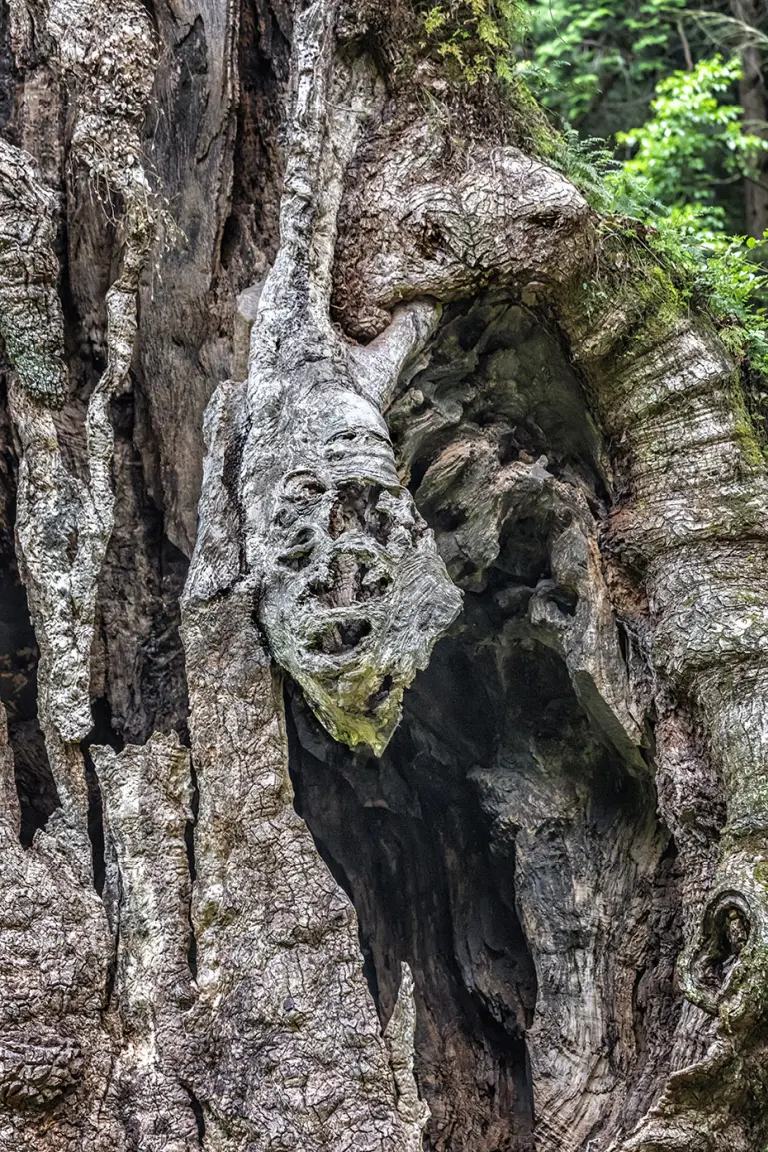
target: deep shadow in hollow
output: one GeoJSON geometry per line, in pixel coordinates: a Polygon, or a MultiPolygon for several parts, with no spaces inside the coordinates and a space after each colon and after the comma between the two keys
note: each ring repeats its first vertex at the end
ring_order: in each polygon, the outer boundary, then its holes
{"type": "Polygon", "coordinates": [[[417,999],[416,1069],[420,1088],[432,1111],[424,1146],[432,1152],[528,1152],[533,1146],[533,1095],[525,1035],[534,1018],[537,977],[516,909],[515,844],[522,827],[541,829],[542,893],[572,883],[557,850],[566,835],[590,852],[654,810],[647,783],[634,779],[589,723],[573,691],[563,661],[546,646],[505,642],[491,594],[468,595],[466,610],[453,633],[436,647],[429,667],[406,694],[402,722],[382,758],[336,745],[318,724],[295,686],[286,691],[291,772],[298,810],[307,823],[326,862],[357,908],[366,974],[384,1022],[392,1011],[402,959],[413,968],[417,999]],[[554,816],[557,795],[571,791],[576,800],[566,825],[554,816]]]}
{"type": "Polygon", "coordinates": [[[6,710],[9,743],[14,756],[15,778],[20,807],[20,839],[23,846],[30,846],[36,831],[45,826],[49,817],[60,804],[43,737],[37,717],[37,674],[39,651],[31,621],[25,588],[22,583],[15,552],[16,484],[18,465],[7,403],[7,370],[0,347],[0,698],[6,710]]]}
{"type": "Polygon", "coordinates": [[[331,871],[352,898],[358,913],[366,974],[384,1022],[391,1015],[403,958],[413,968],[417,999],[417,1073],[421,1091],[432,1109],[425,1146],[448,1152],[525,1152],[532,1147],[532,1097],[524,1034],[532,1019],[536,995],[535,972],[514,906],[514,849],[495,851],[471,775],[474,766],[493,757],[501,687],[489,666],[458,636],[439,644],[430,666],[407,696],[404,719],[382,759],[343,748],[326,736],[294,687],[287,694],[290,761],[298,811],[306,820],[331,871]]]}
{"type": "Polygon", "coordinates": [[[0,694],[7,713],[9,742],[14,754],[16,783],[21,813],[20,840],[25,847],[30,846],[36,831],[45,826],[49,817],[60,804],[43,737],[37,718],[37,670],[39,652],[29,616],[26,595],[19,576],[15,559],[5,555],[0,573],[0,694]]]}

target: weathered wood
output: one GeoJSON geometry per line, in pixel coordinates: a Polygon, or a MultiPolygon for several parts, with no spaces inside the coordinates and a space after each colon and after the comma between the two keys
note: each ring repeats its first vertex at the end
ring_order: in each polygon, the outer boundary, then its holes
{"type": "Polygon", "coordinates": [[[391,49],[358,4],[159,0],[153,5],[11,0],[13,60],[0,54],[10,116],[0,148],[0,316],[15,442],[2,423],[2,673],[15,734],[30,724],[31,656],[9,650],[21,589],[7,553],[13,531],[38,646],[37,711],[46,742],[18,742],[25,845],[9,745],[0,750],[0,1149],[45,1152],[324,1149],[455,1152],[760,1152],[765,1142],[766,890],[765,463],[731,362],[703,314],[684,314],[629,236],[618,251],[575,187],[538,159],[488,138],[449,142],[416,94],[441,99],[433,70],[390,69],[391,49]]]}

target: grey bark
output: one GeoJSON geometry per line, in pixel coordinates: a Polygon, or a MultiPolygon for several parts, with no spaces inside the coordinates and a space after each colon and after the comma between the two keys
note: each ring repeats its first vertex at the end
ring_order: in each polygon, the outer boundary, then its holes
{"type": "Polygon", "coordinates": [[[0,320],[9,384],[2,429],[5,691],[10,737],[0,754],[0,1147],[10,1149],[439,1151],[762,1152],[768,1133],[765,1086],[766,960],[765,463],[737,374],[705,313],[681,315],[631,239],[617,246],[567,179],[501,139],[458,141],[439,112],[446,85],[427,65],[413,76],[391,67],[392,45],[363,7],[322,0],[290,10],[279,3],[35,4],[10,4],[13,59],[3,57],[12,106],[0,152],[0,320]],[[35,635],[25,630],[23,582],[35,635]]]}

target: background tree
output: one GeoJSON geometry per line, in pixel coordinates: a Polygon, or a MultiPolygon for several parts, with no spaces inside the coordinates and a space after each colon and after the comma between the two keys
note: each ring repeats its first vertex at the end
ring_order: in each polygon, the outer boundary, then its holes
{"type": "MultiPolygon", "coordinates": [[[[672,91],[678,116],[690,117],[689,125],[673,125],[672,132],[696,162],[704,181],[721,182],[717,198],[727,221],[727,230],[761,239],[768,224],[764,187],[765,149],[756,143],[765,136],[766,96],[761,60],[766,42],[765,14],[756,4],[713,4],[695,11],[685,5],[654,0],[638,5],[586,5],[568,0],[561,3],[534,5],[530,27],[531,61],[546,104],[584,137],[614,137],[631,151],[636,139],[632,132],[647,118],[655,94],[665,107],[652,121],[660,138],[668,124],[672,91]],[[722,112],[703,106],[702,99],[731,108],[729,119],[733,127],[721,150],[711,148],[722,112]],[[744,176],[742,200],[729,193],[723,162],[733,178],[735,157],[740,156],[744,176]],[[737,106],[742,124],[742,143],[735,125],[737,106]],[[673,76],[684,71],[693,73],[690,82],[673,76]],[[714,52],[726,61],[719,67],[714,52]],[[702,140],[702,127],[711,142],[702,140]]],[[[676,177],[672,171],[663,175],[667,185],[665,202],[696,199],[685,179],[672,189],[676,177]]]]}
{"type": "Polygon", "coordinates": [[[766,1078],[768,489],[760,379],[765,336],[749,304],[759,278],[743,247],[718,230],[712,187],[693,213],[701,148],[738,179],[761,150],[734,117],[733,64],[697,62],[661,83],[628,165],[552,125],[520,79],[521,12],[472,0],[432,4],[165,0],[153,4],[15,0],[2,12],[4,118],[0,165],[0,313],[7,398],[2,407],[3,690],[9,729],[0,764],[0,1148],[36,1152],[267,1152],[356,1148],[376,1152],[759,1152],[768,1137],[766,1078]]]}

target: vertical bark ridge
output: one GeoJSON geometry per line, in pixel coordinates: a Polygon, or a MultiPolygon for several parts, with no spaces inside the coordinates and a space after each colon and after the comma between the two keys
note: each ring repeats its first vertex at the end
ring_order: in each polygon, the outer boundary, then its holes
{"type": "MultiPolygon", "coordinates": [[[[329,1149],[355,1146],[373,1152],[417,1152],[425,1116],[418,1108],[407,1052],[412,1008],[406,1007],[389,1055],[363,974],[354,909],[328,872],[303,821],[295,814],[287,766],[280,686],[252,624],[251,596],[240,588],[210,601],[194,601],[194,582],[188,588],[183,627],[190,690],[192,751],[200,789],[199,817],[195,830],[196,883],[193,905],[200,995],[188,1023],[201,1055],[191,1084],[205,1116],[205,1147],[213,1152],[236,1152],[268,1131],[275,1147],[329,1149]]],[[[409,983],[403,980],[403,995],[408,1005],[409,983]]]]}
{"type": "Polygon", "coordinates": [[[183,1015],[193,1002],[193,985],[188,963],[191,884],[185,839],[186,824],[191,817],[191,788],[188,751],[179,747],[173,738],[156,734],[145,746],[128,745],[119,755],[109,748],[94,746],[91,750],[104,801],[106,830],[115,851],[117,871],[114,898],[116,909],[117,966],[114,993],[119,1004],[123,1043],[112,1076],[113,1105],[130,1133],[133,1145],[145,1152],[188,1152],[199,1147],[197,1123],[184,1082],[190,1060],[183,1028],[183,1015]]]}
{"type": "MultiPolygon", "coordinates": [[[[20,379],[11,394],[11,409],[21,443],[17,538],[40,648],[40,715],[64,816],[85,867],[90,851],[87,846],[87,791],[82,756],[76,746],[91,728],[90,664],[99,576],[113,526],[114,499],[111,472],[114,438],[108,411],[109,400],[128,375],[136,330],[136,298],[139,276],[152,240],[154,217],[141,159],[141,132],[154,73],[154,38],[145,9],[137,2],[122,6],[117,18],[108,7],[76,2],[13,8],[17,45],[33,25],[38,41],[50,45],[62,77],[73,80],[78,99],[70,152],[73,163],[84,165],[95,188],[118,200],[125,229],[119,274],[107,293],[107,365],[88,402],[85,424],[87,478],[71,474],[62,460],[56,425],[48,406],[63,404],[63,326],[56,288],[58,266],[52,251],[52,202],[41,189],[35,194],[39,204],[47,206],[31,247],[39,266],[46,259],[45,301],[54,321],[27,335],[28,350],[14,356],[13,306],[9,312],[11,340],[8,348],[20,379]],[[31,383],[26,365],[32,350],[41,374],[52,339],[59,346],[46,374],[47,386],[31,383]]],[[[15,182],[24,193],[15,240],[21,242],[29,207],[30,173],[15,182]]]]}

